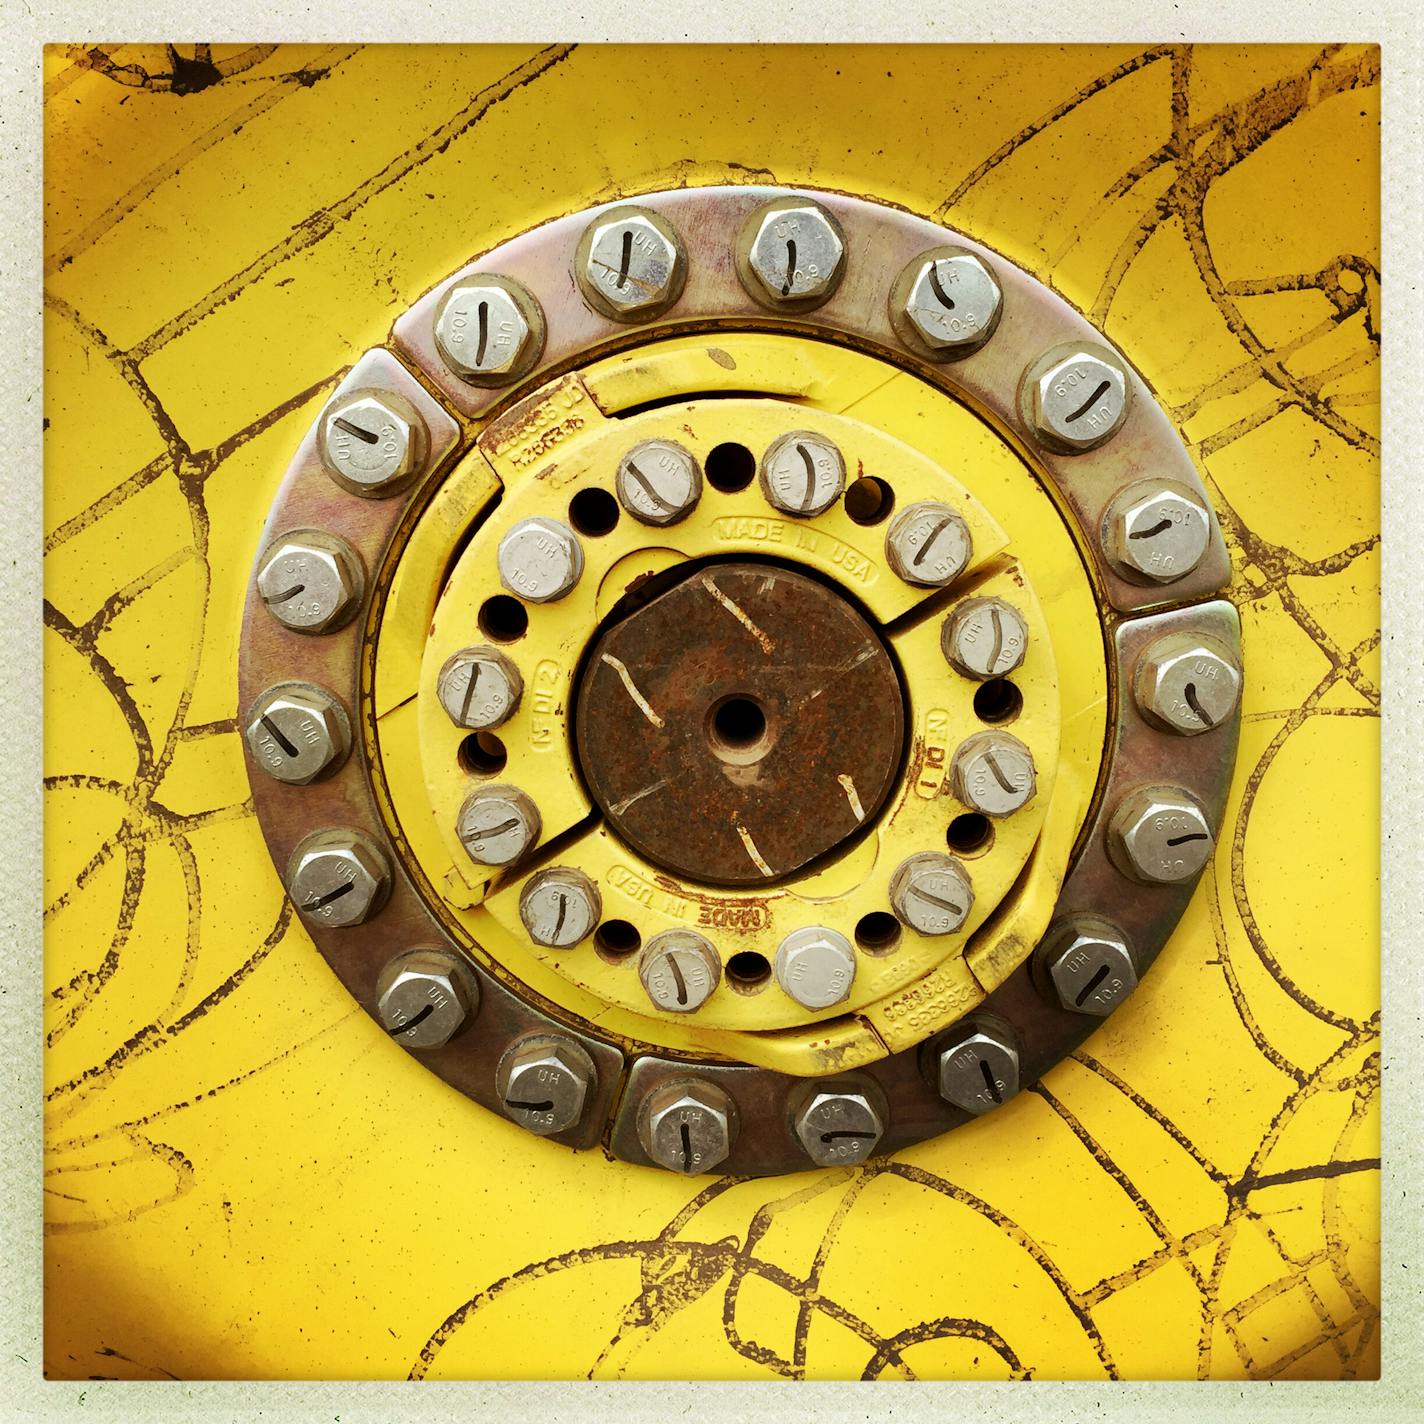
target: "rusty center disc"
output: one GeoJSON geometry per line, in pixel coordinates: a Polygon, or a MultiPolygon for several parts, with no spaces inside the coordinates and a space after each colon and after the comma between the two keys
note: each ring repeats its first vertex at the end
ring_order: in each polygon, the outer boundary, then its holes
{"type": "Polygon", "coordinates": [[[732,563],[700,568],[614,625],[596,643],[581,679],[576,714],[576,747],[589,789],[613,828],[649,860],[683,877],[724,886],[766,884],[789,876],[870,824],[892,787],[903,753],[903,696],[895,666],[870,624],[836,592],[800,574],[768,564],[732,563]]]}

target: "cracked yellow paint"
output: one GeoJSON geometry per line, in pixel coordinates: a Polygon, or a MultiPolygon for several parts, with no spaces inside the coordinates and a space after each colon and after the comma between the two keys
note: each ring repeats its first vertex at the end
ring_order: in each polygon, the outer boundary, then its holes
{"type": "Polygon", "coordinates": [[[87,1376],[1362,1377],[1378,1371],[1378,50],[1319,46],[884,48],[631,48],[55,47],[46,54],[46,1035],[46,1369],[54,1376],[87,1376]],[[1048,1079],[984,1121],[863,1168],[776,1181],[690,1183],[541,1143],[460,1098],[389,1042],[348,999],[287,909],[249,806],[234,720],[237,615],[264,513],[291,451],[340,373],[434,280],[509,233],[601,199],[679,183],[764,181],[841,187],[947,219],[1007,253],[1092,315],[1137,363],[1192,444],[1231,549],[1248,671],[1241,750],[1220,850],[1174,938],[1131,1001],[1048,1079]]]}

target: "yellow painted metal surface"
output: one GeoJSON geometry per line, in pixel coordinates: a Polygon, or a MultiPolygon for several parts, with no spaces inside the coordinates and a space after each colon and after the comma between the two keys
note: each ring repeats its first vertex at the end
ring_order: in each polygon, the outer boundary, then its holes
{"type": "Polygon", "coordinates": [[[1361,1377],[1377,1371],[1378,52],[1367,47],[871,49],[332,48],[224,48],[179,71],[159,46],[46,54],[46,293],[46,1367],[52,1375],[375,1377],[1361,1377]],[[674,184],[747,180],[838,186],[945,218],[1005,252],[1089,313],[1140,368],[1182,430],[1211,490],[1231,550],[1247,667],[1241,752],[1219,851],[1176,935],[1134,997],[1071,1059],[989,1119],[869,1166],[779,1180],[690,1182],[544,1144],[455,1095],[385,1037],[350,1001],[291,915],[252,816],[234,717],[238,616],[264,513],[292,449],[343,369],[437,278],[508,234],[593,201],[674,184]]]}

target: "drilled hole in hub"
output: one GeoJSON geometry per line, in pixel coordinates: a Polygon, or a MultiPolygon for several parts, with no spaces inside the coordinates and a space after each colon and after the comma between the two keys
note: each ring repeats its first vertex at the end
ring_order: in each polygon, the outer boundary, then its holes
{"type": "Polygon", "coordinates": [[[755,951],[745,950],[733,954],[727,962],[725,971],[728,983],[735,991],[746,994],[755,993],[763,989],[771,979],[771,965],[765,956],[755,951]]]}
{"type": "Polygon", "coordinates": [[[716,446],[708,455],[705,462],[705,472],[708,483],[721,492],[730,493],[741,491],[749,486],[756,474],[756,461],[750,450],[738,443],[728,442],[716,446]]]}
{"type": "Polygon", "coordinates": [[[974,855],[988,850],[992,844],[994,836],[992,824],[986,816],[978,813],[966,813],[954,818],[947,831],[946,839],[949,849],[961,855],[974,855]]]}
{"type": "Polygon", "coordinates": [[[894,505],[894,492],[890,485],[878,477],[862,476],[850,484],[844,498],[844,506],[847,514],[857,525],[868,526],[880,523],[888,517],[894,505]]]}
{"type": "Polygon", "coordinates": [[[981,721],[994,724],[1010,722],[1018,716],[1023,707],[1023,696],[1018,687],[1008,679],[998,678],[983,683],[976,691],[973,701],[975,714],[981,721]]]}
{"type": "Polygon", "coordinates": [[[579,533],[587,537],[599,537],[609,534],[619,522],[620,512],[616,499],[606,491],[598,488],[590,488],[581,491],[574,496],[569,505],[570,522],[579,533]]]}
{"type": "Polygon", "coordinates": [[[484,776],[496,775],[504,770],[508,759],[507,749],[501,739],[488,731],[479,731],[470,734],[461,741],[457,755],[460,766],[468,773],[484,776]]]}
{"type": "Polygon", "coordinates": [[[882,955],[891,953],[898,945],[901,938],[901,925],[895,917],[886,911],[869,912],[857,922],[854,935],[857,946],[871,955],[882,955]]]}
{"type": "Polygon", "coordinates": [[[735,695],[723,699],[712,707],[708,722],[707,735],[712,749],[722,760],[734,764],[745,764],[758,758],[764,753],[768,739],[768,725],[764,708],[758,700],[749,696],[735,695]]]}
{"type": "Polygon", "coordinates": [[[477,616],[478,625],[486,637],[495,642],[512,642],[522,637],[528,628],[528,613],[523,604],[509,595],[500,594],[487,599],[482,605],[477,616]]]}
{"type": "Polygon", "coordinates": [[[594,938],[595,950],[606,961],[612,963],[622,962],[639,950],[642,944],[640,933],[632,923],[621,919],[610,919],[601,923],[595,932],[594,938]]]}

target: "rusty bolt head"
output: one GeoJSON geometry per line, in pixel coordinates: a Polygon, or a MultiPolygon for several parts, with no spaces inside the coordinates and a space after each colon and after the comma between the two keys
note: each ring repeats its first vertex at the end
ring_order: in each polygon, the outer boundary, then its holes
{"type": "Polygon", "coordinates": [[[286,878],[288,893],[299,913],[311,924],[329,928],[342,928],[363,923],[379,910],[388,896],[391,882],[390,865],[384,853],[364,835],[349,829],[326,829],[306,836],[294,849],[287,865],[286,878]]]}
{"type": "Polygon", "coordinates": [[[991,1111],[1016,1094],[1020,1085],[1020,1056],[1015,1038],[1007,1026],[987,1021],[972,1021],[953,1030],[935,1047],[938,1090],[943,1099],[964,1111],[977,1115],[991,1111]]]}
{"type": "Polygon", "coordinates": [[[856,971],[856,956],[848,940],[835,930],[820,926],[809,926],[792,932],[783,939],[774,959],[774,971],[780,987],[799,1004],[814,1011],[828,1008],[843,1001],[849,996],[856,971]]]}
{"type": "Polygon", "coordinates": [[[632,322],[647,320],[669,309],[680,296],[686,276],[686,262],[678,235],[664,218],[646,209],[629,204],[603,213],[592,220],[581,239],[575,259],[576,276],[585,298],[595,309],[617,321],[632,322]]]}
{"type": "Polygon", "coordinates": [[[967,738],[956,750],[952,762],[952,785],[955,796],[968,807],[991,817],[1002,817],[1012,814],[1032,799],[1036,792],[1036,773],[1031,751],[1021,742],[1004,732],[990,731],[967,738]]]}
{"type": "Polygon", "coordinates": [[[702,472],[694,456],[673,441],[649,440],[638,445],[624,456],[618,467],[616,485],[619,501],[626,510],[642,523],[658,526],[671,525],[686,517],[699,502],[702,491],[702,472]]]}
{"type": "Polygon", "coordinates": [[[885,546],[887,560],[898,577],[907,583],[928,587],[943,587],[953,582],[963,571],[971,558],[972,542],[967,524],[958,513],[945,504],[928,501],[911,505],[894,519],[886,535],[885,546]]]}
{"type": "Polygon", "coordinates": [[[324,531],[300,530],[283,536],[272,543],[262,556],[256,579],[257,590],[273,620],[289,630],[311,634],[329,633],[345,624],[360,605],[365,579],[359,558],[346,541],[324,531]]]}
{"type": "Polygon", "coordinates": [[[313,684],[285,683],[270,689],[256,700],[246,717],[245,736],[251,754],[258,767],[275,779],[292,785],[305,785],[335,771],[344,763],[351,746],[350,722],[344,709],[335,695],[313,684]]]}
{"type": "Polygon", "coordinates": [[[724,1090],[714,1082],[687,1079],[668,1081],[651,1090],[640,1107],[637,1126],[640,1143],[651,1160],[666,1169],[690,1176],[711,1171],[728,1158],[737,1133],[738,1115],[734,1102],[724,1090]]]}
{"type": "Polygon", "coordinates": [[[553,866],[531,877],[521,893],[520,904],[521,919],[530,938],[537,944],[552,948],[570,948],[592,933],[602,914],[601,896],[597,886],[584,872],[573,867],[553,866]]]}
{"type": "Polygon", "coordinates": [[[979,257],[958,247],[940,247],[923,253],[908,264],[892,288],[889,310],[892,324],[903,342],[914,350],[940,361],[967,354],[985,342],[997,326],[1002,306],[1002,291],[994,275],[979,257]]]}
{"type": "Polygon", "coordinates": [[[519,283],[497,275],[481,274],[459,280],[445,295],[435,322],[435,340],[442,358],[464,381],[481,386],[503,386],[518,380],[533,368],[542,353],[545,337],[545,320],[535,297],[519,283]]]}
{"type": "Polygon", "coordinates": [[[518,787],[500,784],[481,787],[470,794],[462,805],[456,824],[457,836],[468,854],[478,864],[495,867],[506,867],[519,861],[538,841],[541,831],[541,819],[536,803],[518,787]]]}
{"type": "Polygon", "coordinates": [[[1114,812],[1108,828],[1108,845],[1120,870],[1145,883],[1178,883],[1192,879],[1203,869],[1213,850],[1214,837],[1205,813],[1193,797],[1180,788],[1156,785],[1139,788],[1125,796],[1114,812]]]}
{"type": "Polygon", "coordinates": [[[1186,487],[1172,481],[1153,479],[1136,481],[1116,495],[1105,510],[1102,527],[1104,551],[1117,573],[1136,583],[1170,583],[1190,573],[1197,566],[1209,546],[1212,528],[1210,513],[1205,503],[1186,487]]]}
{"type": "Polygon", "coordinates": [[[324,411],[318,425],[318,449],[324,466],[337,483],[350,492],[369,497],[382,497],[395,493],[424,466],[429,441],[425,424],[411,403],[396,392],[370,390],[339,394],[324,411]]]}
{"type": "Polygon", "coordinates": [[[437,695],[447,715],[456,726],[472,730],[487,730],[500,726],[515,713],[522,697],[522,678],[516,665],[496,648],[484,645],[458,651],[445,662],[437,681],[437,695]]]}
{"type": "Polygon", "coordinates": [[[970,878],[958,861],[942,852],[924,852],[908,857],[895,871],[890,884],[890,900],[897,919],[922,935],[938,935],[954,933],[963,926],[972,908],[974,895],[970,878]]]}
{"type": "Polygon", "coordinates": [[[997,597],[968,599],[955,608],[942,626],[941,645],[946,660],[964,676],[980,680],[1006,676],[1020,666],[1027,650],[1028,628],[1023,615],[1011,605],[997,597]]]}
{"type": "Polygon", "coordinates": [[[821,305],[834,293],[845,271],[845,239],[838,222],[826,208],[811,199],[787,197],[771,201],[750,214],[740,230],[737,248],[737,270],[746,290],[756,301],[767,307],[805,309],[821,305]]]}
{"type": "Polygon", "coordinates": [[[842,494],[847,479],[844,459],[836,446],[824,437],[808,431],[795,431],[779,437],[766,451],[759,468],[759,481],[763,494],[774,507],[793,517],[810,518],[825,512],[842,494]]]}
{"type": "Polygon", "coordinates": [[[700,1008],[717,988],[721,975],[721,962],[711,942],[694,931],[674,928],[660,933],[648,942],[639,959],[639,976],[648,997],[657,1008],[674,1013],[690,1013],[700,1008]]]}
{"type": "Polygon", "coordinates": [[[1212,729],[1232,717],[1240,697],[1242,677],[1239,660],[1222,642],[1206,636],[1183,632],[1164,636],[1150,645],[1138,663],[1134,678],[1134,691],[1138,707],[1149,721],[1165,729],[1189,737],[1212,729]]]}
{"type": "Polygon", "coordinates": [[[848,1165],[862,1162],[872,1155],[885,1130],[886,1112],[882,1095],[866,1083],[816,1083],[803,1091],[793,1118],[796,1135],[810,1159],[818,1166],[848,1165]]]}
{"type": "Polygon", "coordinates": [[[1051,448],[1070,454],[1085,452],[1105,442],[1121,428],[1129,407],[1129,390],[1125,370],[1117,357],[1103,347],[1069,344],[1053,348],[1030,366],[1025,374],[1021,400],[1023,418],[1040,440],[1051,448]]]}
{"type": "Polygon", "coordinates": [[[558,601],[573,590],[584,572],[584,556],[581,543],[570,527],[555,519],[539,517],[522,520],[513,526],[499,542],[497,560],[501,582],[509,592],[527,601],[539,603],[558,601]]]}
{"type": "Polygon", "coordinates": [[[503,1110],[511,1119],[533,1133],[543,1136],[564,1133],[579,1124],[588,1096],[596,1081],[596,1068],[589,1054],[576,1040],[564,1034],[534,1033],[519,1038],[504,1052],[496,1068],[496,1088],[503,1110]]]}
{"type": "Polygon", "coordinates": [[[384,967],[377,981],[377,1018],[395,1042],[412,1049],[430,1049],[444,1046],[478,1010],[479,986],[472,973],[453,955],[443,950],[430,948],[409,951],[394,958],[384,967]]]}
{"type": "Polygon", "coordinates": [[[1107,1016],[1136,986],[1138,980],[1132,952],[1122,932],[1107,922],[1084,916],[1051,928],[1042,945],[1040,966],[1063,1010],[1098,1017],[1107,1016]]]}

